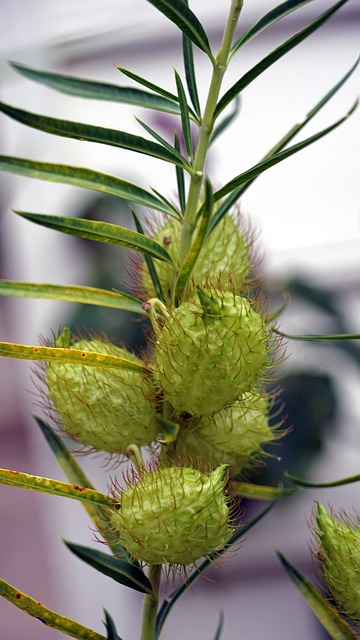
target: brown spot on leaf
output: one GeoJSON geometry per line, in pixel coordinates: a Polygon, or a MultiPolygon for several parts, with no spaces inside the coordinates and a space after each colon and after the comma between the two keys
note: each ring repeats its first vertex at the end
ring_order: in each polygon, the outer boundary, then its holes
{"type": "Polygon", "coordinates": [[[22,598],[22,594],[20,593],[16,593],[16,599],[21,599],[22,598]]]}

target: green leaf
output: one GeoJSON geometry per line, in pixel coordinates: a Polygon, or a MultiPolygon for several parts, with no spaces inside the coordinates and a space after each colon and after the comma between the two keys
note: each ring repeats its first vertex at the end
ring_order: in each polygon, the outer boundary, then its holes
{"type": "Polygon", "coordinates": [[[185,160],[180,161],[175,153],[171,153],[160,145],[139,136],[125,132],[87,124],[53,118],[33,113],[13,107],[4,103],[0,103],[0,111],[17,121],[31,127],[48,133],[78,140],[99,143],[125,149],[157,158],[170,163],[177,164],[189,170],[185,160]]]}
{"type": "Polygon", "coordinates": [[[220,640],[222,633],[224,622],[224,612],[221,610],[219,613],[219,620],[214,638],[213,640],[220,640]]]}
{"type": "Polygon", "coordinates": [[[234,103],[233,108],[229,115],[222,120],[214,129],[211,135],[210,144],[212,144],[216,139],[218,137],[225,131],[238,115],[240,110],[241,102],[240,97],[236,96],[234,103]]]}
{"type": "Polygon", "coordinates": [[[323,14],[274,50],[258,63],[235,83],[224,95],[220,100],[216,107],[214,114],[214,119],[216,119],[226,106],[254,80],[283,56],[308,37],[320,27],[339,9],[349,0],[341,0],[336,4],[323,14]]]}
{"type": "Polygon", "coordinates": [[[0,342],[0,356],[39,361],[56,361],[66,363],[79,364],[83,366],[107,367],[134,371],[138,373],[142,373],[146,370],[141,364],[118,357],[100,353],[67,348],[31,346],[4,342],[0,342]]]}
{"type": "Polygon", "coordinates": [[[0,580],[0,595],[29,615],[36,618],[41,622],[48,626],[73,638],[80,640],[107,640],[104,636],[85,627],[78,623],[47,608],[36,600],[25,594],[3,580],[0,580]]]}
{"type": "Polygon", "coordinates": [[[326,482],[317,482],[307,481],[294,476],[289,473],[285,471],[284,474],[286,478],[287,478],[296,484],[303,487],[316,488],[328,488],[350,484],[355,483],[360,481],[360,475],[357,475],[340,479],[334,481],[326,482]]]}
{"type": "Polygon", "coordinates": [[[182,595],[187,592],[191,585],[195,583],[206,569],[216,558],[224,553],[233,545],[237,543],[239,539],[245,535],[272,509],[276,501],[273,501],[264,509],[245,525],[239,528],[232,537],[225,548],[213,554],[212,554],[201,562],[191,574],[186,577],[186,581],[174,590],[169,596],[165,598],[159,610],[157,617],[155,639],[158,640],[165,622],[173,606],[182,595]]]}
{"type": "Polygon", "coordinates": [[[330,133],[347,120],[357,107],[358,103],[357,101],[345,116],[328,127],[301,142],[290,147],[263,160],[259,163],[233,179],[213,195],[216,202],[217,201],[238,187],[253,179],[268,169],[315,142],[330,133]]]}
{"type": "MultiPolygon", "coordinates": [[[[161,301],[165,303],[165,299],[163,293],[160,281],[157,274],[154,262],[150,256],[145,254],[145,261],[157,296],[161,301]]],[[[138,232],[144,235],[144,232],[141,224],[135,212],[132,211],[136,227],[138,232]]],[[[143,312],[146,314],[146,311],[143,312]]]]}
{"type": "MultiPolygon", "coordinates": [[[[263,159],[264,161],[272,157],[284,148],[308,123],[327,103],[345,83],[358,66],[360,58],[358,58],[354,65],[348,71],[321,99],[307,114],[303,121],[294,125],[266,155],[263,159]]],[[[218,208],[213,217],[210,224],[210,231],[219,223],[221,219],[258,176],[254,176],[232,192],[221,204],[218,208]]]]}
{"type": "Polygon", "coordinates": [[[182,32],[187,36],[202,50],[213,60],[209,42],[206,34],[201,24],[196,16],[182,0],[147,0],[170,20],[177,25],[182,32]]]}
{"type": "MultiPolygon", "coordinates": [[[[183,57],[185,72],[186,81],[190,97],[196,114],[200,121],[201,115],[201,111],[197,88],[196,79],[195,67],[194,63],[193,48],[192,43],[189,37],[183,34],[182,49],[183,47],[183,57]]],[[[187,7],[189,6],[188,0],[183,0],[187,7]]]]}
{"type": "Polygon", "coordinates": [[[237,52],[239,48],[276,22],[312,1],[313,0],[286,0],[286,1],[272,9],[268,12],[242,35],[233,45],[230,52],[230,58],[237,52]]]}
{"type": "Polygon", "coordinates": [[[212,188],[210,182],[206,179],[205,192],[205,202],[202,208],[202,213],[197,234],[189,252],[184,261],[179,271],[174,290],[175,304],[178,305],[185,291],[191,275],[204,243],[206,236],[210,220],[212,215],[214,202],[212,188]]]}
{"type": "Polygon", "coordinates": [[[286,572],[292,581],[299,590],[306,600],[313,612],[327,631],[333,640],[352,640],[358,637],[347,622],[342,618],[338,612],[320,593],[300,571],[278,550],[277,554],[286,572]]]}
{"type": "Polygon", "coordinates": [[[110,223],[77,218],[54,216],[26,212],[14,211],[17,215],[43,226],[72,235],[100,242],[108,243],[126,247],[146,254],[173,265],[172,259],[162,245],[150,238],[132,230],[110,223]]]}
{"type": "Polygon", "coordinates": [[[158,420],[160,426],[162,430],[162,439],[160,442],[163,444],[169,444],[175,441],[178,435],[180,427],[179,424],[170,421],[160,416],[158,420]]]}
{"type": "Polygon", "coordinates": [[[5,469],[0,469],[0,484],[9,485],[42,492],[78,500],[83,501],[88,501],[94,504],[104,507],[113,507],[114,501],[104,494],[95,490],[80,486],[76,484],[70,484],[48,478],[32,475],[17,471],[5,469]]]}
{"type": "MultiPolygon", "coordinates": [[[[45,420],[38,416],[34,416],[37,423],[40,428],[42,433],[55,456],[58,463],[61,468],[70,482],[83,487],[94,489],[94,487],[82,469],[78,464],[73,455],[66,446],[64,442],[54,431],[45,420]]],[[[117,543],[109,518],[110,510],[98,506],[90,502],[82,502],[83,506],[94,524],[96,531],[101,532],[101,535],[106,542],[113,553],[123,558],[129,560],[130,556],[122,546],[117,543]]],[[[139,565],[134,560],[134,564],[139,565]]]]}
{"type": "Polygon", "coordinates": [[[144,593],[152,594],[152,587],[150,582],[142,570],[131,563],[125,560],[111,556],[96,549],[90,548],[73,543],[64,540],[64,542],[71,552],[98,571],[111,578],[122,585],[129,587],[139,592],[144,593]]]}
{"type": "Polygon", "coordinates": [[[41,162],[20,158],[8,156],[0,156],[0,170],[16,174],[52,182],[58,182],[92,190],[107,194],[113,195],[138,204],[161,211],[173,217],[175,212],[153,195],[144,189],[136,185],[118,178],[114,176],[98,172],[85,168],[41,162]]]}
{"type": "MultiPolygon", "coordinates": [[[[136,74],[131,71],[119,66],[115,66],[121,73],[135,81],[143,86],[145,86],[155,92],[171,101],[172,101],[178,104],[178,96],[172,93],[142,77],[136,74]]],[[[180,114],[180,110],[178,106],[178,114],[180,114]]]]}
{"type": "Polygon", "coordinates": [[[189,159],[192,160],[193,152],[190,125],[189,110],[186,97],[184,88],[180,77],[178,73],[174,69],[176,83],[179,99],[181,114],[182,129],[185,145],[186,151],[189,159]]]}
{"type": "Polygon", "coordinates": [[[297,490],[280,487],[274,487],[261,485],[257,485],[245,482],[230,481],[228,489],[230,494],[250,499],[265,500],[289,496],[297,492],[297,490]]]}
{"type": "Polygon", "coordinates": [[[11,66],[22,75],[34,81],[52,88],[62,93],[82,98],[123,103],[175,114],[179,114],[179,106],[176,101],[134,88],[130,87],[126,87],[79,78],[46,71],[37,70],[15,62],[10,62],[11,66]]]}
{"type": "Polygon", "coordinates": [[[313,335],[292,335],[284,333],[276,329],[277,334],[288,339],[294,340],[305,341],[332,341],[355,340],[360,340],[360,334],[335,334],[313,335]]]}
{"type": "Polygon", "coordinates": [[[95,288],[86,286],[70,285],[57,285],[46,283],[31,283],[18,281],[0,280],[0,296],[6,296],[28,298],[60,300],[77,303],[95,305],[123,310],[143,315],[147,314],[142,308],[142,302],[124,293],[95,288]]]}
{"type": "Polygon", "coordinates": [[[176,166],[182,165],[181,162],[185,161],[183,157],[180,152],[179,152],[161,136],[153,129],[143,121],[136,117],[136,121],[155,139],[166,149],[171,153],[176,155],[179,160],[179,165],[176,166]]]}
{"type": "Polygon", "coordinates": [[[118,635],[115,626],[114,622],[112,618],[105,608],[104,610],[105,618],[105,624],[107,632],[107,640],[122,640],[118,635]]]}
{"type": "MultiPolygon", "coordinates": [[[[178,191],[179,201],[181,211],[183,216],[186,208],[186,198],[185,185],[184,172],[182,168],[175,166],[178,191]]],[[[174,135],[174,146],[176,150],[180,152],[180,143],[178,134],[175,130],[174,135]]]]}

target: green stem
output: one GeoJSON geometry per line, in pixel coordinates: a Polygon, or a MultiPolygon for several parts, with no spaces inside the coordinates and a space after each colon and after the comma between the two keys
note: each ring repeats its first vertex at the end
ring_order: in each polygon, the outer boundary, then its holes
{"type": "Polygon", "coordinates": [[[190,184],[187,203],[182,226],[179,254],[181,266],[189,251],[195,226],[196,214],[198,209],[204,175],[204,169],[212,131],[214,124],[214,113],[219,95],[224,74],[227,68],[231,46],[243,3],[243,0],[232,0],[229,16],[226,24],[220,49],[213,65],[213,72],[206,104],[199,132],[198,142],[194,159],[193,169],[193,173],[190,184]]]}
{"type": "Polygon", "coordinates": [[[142,625],[141,640],[155,640],[156,624],[159,595],[159,589],[162,565],[150,565],[149,570],[149,574],[148,576],[153,588],[153,594],[146,594],[144,597],[143,612],[142,625]]]}

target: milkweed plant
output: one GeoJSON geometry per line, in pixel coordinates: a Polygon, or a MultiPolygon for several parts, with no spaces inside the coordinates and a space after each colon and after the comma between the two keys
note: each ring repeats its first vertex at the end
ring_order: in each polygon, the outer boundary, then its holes
{"type": "MultiPolygon", "coordinates": [[[[267,461],[267,446],[287,435],[280,413],[277,427],[269,419],[278,398],[271,384],[288,345],[279,325],[282,308],[269,312],[254,238],[256,234],[242,217],[238,201],[260,174],[336,130],[354,111],[356,104],[338,121],[297,143],[292,141],[342,87],[355,70],[356,62],[308,113],[304,120],[290,129],[259,162],[221,186],[211,180],[206,170],[209,149],[239,114],[239,98],[247,86],[330,19],[348,0],[337,2],[263,58],[225,91],[221,87],[228,68],[251,39],[303,6],[310,0],[288,0],[270,10],[247,30],[241,32],[242,0],[231,0],[219,50],[214,52],[204,27],[185,0],[147,0],[180,30],[184,73],[175,72],[173,93],[122,67],[118,70],[136,85],[107,84],[35,69],[16,62],[11,67],[26,78],[71,96],[122,103],[178,116],[172,142],[138,119],[146,137],[123,131],[50,117],[1,103],[1,112],[20,123],[52,135],[104,144],[146,155],[173,166],[175,179],[166,193],[160,193],[152,183],[147,189],[118,177],[87,168],[1,155],[0,170],[23,176],[73,185],[121,198],[130,204],[135,230],[102,221],[18,211],[14,212],[24,220],[70,235],[132,249],[132,293],[73,285],[60,285],[1,280],[0,295],[62,300],[129,311],[148,321],[147,345],[141,354],[130,351],[123,343],[114,344],[102,333],[84,332],[73,335],[68,326],[61,327],[53,338],[34,346],[1,342],[1,356],[38,361],[38,385],[47,416],[35,418],[68,479],[69,483],[6,469],[0,470],[1,483],[49,493],[81,501],[92,521],[97,537],[109,547],[89,548],[67,541],[68,549],[99,572],[144,595],[141,640],[158,639],[172,607],[213,562],[239,547],[239,542],[267,513],[272,503],[253,519],[244,518],[242,497],[274,501],[308,482],[292,477],[293,489],[252,484],[248,471],[267,461]],[[84,451],[102,453],[116,471],[106,495],[94,489],[68,445],[70,436],[84,451]],[[206,96],[198,96],[195,53],[206,58],[212,72],[206,96]],[[136,210],[139,206],[147,209],[146,219],[136,210]]],[[[355,638],[360,619],[360,523],[343,515],[336,516],[316,501],[311,519],[314,537],[314,559],[329,590],[326,598],[281,552],[277,553],[286,571],[332,638],[355,638]]],[[[0,594],[31,616],[73,638],[97,640],[121,640],[110,613],[106,611],[104,636],[51,610],[2,580],[0,594]]],[[[221,638],[222,619],[214,637],[221,638]]]]}

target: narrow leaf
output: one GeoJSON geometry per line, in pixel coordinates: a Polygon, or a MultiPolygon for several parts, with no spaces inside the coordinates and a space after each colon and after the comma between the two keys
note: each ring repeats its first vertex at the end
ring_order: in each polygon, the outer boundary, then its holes
{"type": "Polygon", "coordinates": [[[211,145],[229,126],[235,120],[239,113],[241,104],[240,96],[236,96],[232,110],[227,117],[224,118],[214,129],[211,136],[210,141],[211,145]]]}
{"type": "Polygon", "coordinates": [[[357,475],[340,479],[334,481],[324,482],[317,482],[307,481],[294,476],[289,473],[285,471],[284,474],[287,478],[296,484],[300,486],[314,488],[328,488],[350,484],[360,481],[360,475],[357,475]]]}
{"type": "Polygon", "coordinates": [[[5,469],[0,469],[0,483],[2,484],[20,487],[26,489],[33,490],[82,501],[87,501],[103,507],[110,507],[114,505],[114,501],[104,494],[94,490],[74,484],[70,484],[47,478],[28,474],[22,472],[5,469]]]}
{"type": "Polygon", "coordinates": [[[186,151],[189,159],[191,160],[193,153],[191,134],[190,126],[189,111],[185,91],[181,79],[179,75],[175,69],[175,77],[179,100],[181,115],[182,130],[183,134],[186,151]]]}
{"type": "Polygon", "coordinates": [[[190,40],[202,50],[213,60],[209,42],[206,34],[201,24],[196,16],[182,0],[147,0],[170,20],[177,25],[182,32],[190,38],[190,40]]]}
{"type": "MultiPolygon", "coordinates": [[[[37,423],[40,428],[42,433],[54,454],[59,465],[70,482],[83,487],[94,489],[94,487],[84,472],[75,459],[73,454],[69,451],[64,442],[54,431],[45,420],[38,416],[34,416],[37,423]]],[[[92,503],[84,501],[82,504],[94,524],[96,531],[101,532],[101,535],[106,542],[113,553],[125,559],[130,560],[130,556],[122,546],[118,544],[114,535],[112,526],[109,521],[109,515],[110,511],[92,503]]],[[[134,564],[139,565],[134,560],[134,564]]]]}
{"type": "MultiPolygon", "coordinates": [[[[178,96],[172,93],[142,77],[138,75],[131,71],[119,66],[115,66],[121,73],[130,78],[136,82],[148,88],[171,101],[178,103],[178,96]]],[[[179,107],[177,112],[180,113],[179,107]]]]}
{"type": "Polygon", "coordinates": [[[176,305],[178,305],[185,291],[191,275],[201,251],[207,232],[210,220],[212,215],[214,202],[212,188],[210,182],[206,180],[205,202],[202,208],[202,214],[197,234],[189,252],[184,261],[179,271],[176,283],[174,296],[176,305]]]}
{"type": "Polygon", "coordinates": [[[87,124],[53,118],[33,113],[13,107],[4,103],[0,103],[0,111],[17,121],[31,127],[48,133],[78,140],[99,143],[125,149],[157,158],[174,164],[178,164],[188,170],[188,166],[185,160],[179,161],[178,157],[166,150],[160,145],[139,136],[125,132],[87,124]]]}
{"type": "Polygon", "coordinates": [[[222,633],[224,622],[224,612],[221,610],[219,613],[219,620],[214,638],[213,640],[220,640],[222,633]]]}
{"type": "Polygon", "coordinates": [[[85,627],[78,623],[47,608],[36,600],[25,594],[3,580],[0,580],[0,595],[29,615],[36,618],[41,622],[50,627],[73,638],[80,640],[107,640],[104,636],[85,627]]]}
{"type": "Polygon", "coordinates": [[[144,315],[146,313],[142,308],[142,302],[131,296],[118,292],[84,286],[72,285],[57,285],[46,283],[31,283],[18,281],[0,280],[0,296],[5,296],[42,299],[49,299],[114,308],[144,315]]]}
{"type": "Polygon", "coordinates": [[[267,12],[264,16],[245,32],[233,45],[230,52],[230,58],[237,52],[239,48],[259,34],[267,28],[289,14],[307,4],[313,0],[286,0],[286,1],[267,12]]]}
{"type": "Polygon", "coordinates": [[[126,228],[110,223],[95,221],[79,218],[64,217],[15,211],[15,213],[31,221],[46,227],[72,235],[97,241],[126,247],[152,256],[163,261],[173,264],[172,260],[167,251],[156,241],[148,237],[126,228]]]}
{"type": "Polygon", "coordinates": [[[117,582],[133,589],[139,592],[144,593],[152,594],[152,588],[151,583],[140,568],[125,560],[111,556],[98,550],[73,543],[64,540],[64,542],[71,552],[98,571],[111,578],[117,582]]]}
{"type": "Polygon", "coordinates": [[[238,187],[244,184],[248,181],[256,177],[268,169],[315,142],[328,134],[342,124],[353,113],[357,106],[358,102],[356,102],[345,116],[333,124],[301,142],[294,145],[286,149],[267,158],[248,170],[236,177],[214,194],[215,201],[220,199],[238,187]]]}
{"type": "Polygon", "coordinates": [[[341,0],[332,7],[332,8],[325,12],[319,17],[274,50],[258,63],[235,83],[224,95],[218,103],[214,113],[214,119],[216,119],[223,109],[254,80],[283,56],[308,37],[320,27],[339,9],[349,0],[341,0]]]}
{"type": "Polygon", "coordinates": [[[30,346],[4,342],[0,342],[0,356],[39,361],[56,361],[66,363],[78,364],[84,366],[106,367],[134,371],[138,373],[143,373],[146,369],[140,364],[120,357],[97,353],[98,352],[83,351],[71,348],[42,347],[38,346],[30,346]]]}
{"type": "Polygon", "coordinates": [[[174,100],[135,88],[121,86],[84,79],[51,72],[37,70],[15,62],[10,62],[11,66],[22,75],[34,81],[49,87],[65,94],[88,99],[107,101],[129,104],[137,106],[175,114],[179,114],[179,105],[174,100]]]}
{"type": "Polygon", "coordinates": [[[239,496],[250,499],[266,500],[283,497],[294,494],[298,490],[280,487],[274,487],[261,485],[257,485],[245,482],[230,481],[228,489],[230,494],[239,496]]]}
{"type": "Polygon", "coordinates": [[[118,635],[115,626],[114,622],[112,618],[105,608],[104,610],[105,618],[105,624],[107,632],[107,640],[122,640],[118,635]]]}
{"type": "MultiPolygon", "coordinates": [[[[186,208],[186,198],[185,185],[184,172],[182,168],[176,166],[176,175],[180,208],[183,215],[186,208]]],[[[174,147],[178,150],[176,151],[180,151],[180,143],[178,135],[175,130],[174,137],[174,147]]]]}
{"type": "Polygon", "coordinates": [[[338,612],[320,593],[300,571],[278,550],[277,554],[286,572],[292,581],[299,590],[306,600],[313,612],[327,631],[333,640],[353,640],[358,637],[347,622],[342,618],[338,612]]]}
{"type": "MultiPolygon", "coordinates": [[[[183,34],[183,40],[182,44],[183,48],[183,56],[185,72],[186,81],[190,97],[196,114],[199,119],[201,118],[201,112],[200,105],[197,88],[196,79],[195,67],[194,63],[193,48],[192,43],[189,37],[183,34]]],[[[188,0],[183,0],[187,7],[189,6],[188,0]]]]}
{"type": "Polygon", "coordinates": [[[355,340],[360,340],[360,334],[335,334],[313,335],[292,335],[281,332],[278,330],[275,331],[283,337],[286,337],[287,339],[303,341],[332,341],[355,340]]]}
{"type": "Polygon", "coordinates": [[[136,121],[155,139],[166,149],[171,153],[176,155],[179,160],[179,166],[184,160],[183,156],[169,143],[153,129],[143,121],[136,117],[136,121]]]}
{"type": "MultiPolygon", "coordinates": [[[[161,301],[165,303],[165,300],[160,281],[157,274],[153,259],[148,255],[145,254],[145,261],[157,296],[161,301]]],[[[145,235],[141,224],[135,212],[132,211],[136,227],[138,232],[145,235]]],[[[146,311],[143,312],[146,314],[146,311]]]]}
{"type": "Polygon", "coordinates": [[[26,159],[8,156],[0,156],[0,170],[6,171],[12,173],[42,180],[62,183],[93,190],[99,192],[116,196],[141,205],[161,211],[171,216],[174,215],[173,209],[169,209],[165,204],[153,195],[144,189],[136,185],[111,175],[105,174],[84,168],[40,162],[26,159]]]}

